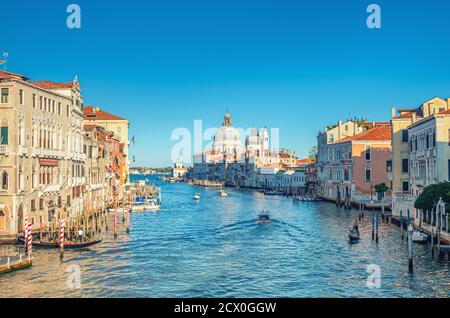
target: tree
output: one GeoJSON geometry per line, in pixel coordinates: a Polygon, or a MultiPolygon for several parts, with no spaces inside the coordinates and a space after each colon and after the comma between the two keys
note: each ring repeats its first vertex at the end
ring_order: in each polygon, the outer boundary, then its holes
{"type": "Polygon", "coordinates": [[[317,146],[312,146],[309,151],[308,158],[310,160],[314,163],[317,161],[317,156],[318,150],[317,146]]]}
{"type": "Polygon", "coordinates": [[[374,191],[375,189],[376,193],[384,193],[389,190],[389,187],[384,183],[380,183],[382,184],[378,184],[374,186],[374,191]]]}
{"type": "Polygon", "coordinates": [[[438,184],[434,184],[426,187],[424,189],[414,203],[414,207],[423,211],[430,211],[433,209],[435,209],[440,198],[446,203],[446,210],[450,212],[450,182],[445,181],[438,184]]]}

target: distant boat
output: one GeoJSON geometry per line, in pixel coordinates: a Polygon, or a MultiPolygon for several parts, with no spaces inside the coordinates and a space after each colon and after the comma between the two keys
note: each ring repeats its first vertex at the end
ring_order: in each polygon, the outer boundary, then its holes
{"type": "Polygon", "coordinates": [[[271,218],[268,210],[266,211],[262,211],[259,215],[258,213],[257,220],[257,224],[270,224],[271,222],[271,218]]]}
{"type": "Polygon", "coordinates": [[[196,200],[200,200],[201,196],[200,198],[200,192],[199,194],[198,192],[194,194],[193,199],[196,200]]]}
{"type": "Polygon", "coordinates": [[[320,199],[315,197],[309,196],[295,196],[294,195],[293,200],[297,201],[308,202],[319,202],[322,200],[320,199]]]}
{"type": "Polygon", "coordinates": [[[267,195],[283,195],[285,194],[281,191],[271,190],[268,190],[264,191],[264,194],[267,195]]]}
{"type": "Polygon", "coordinates": [[[224,197],[228,196],[228,194],[225,190],[221,189],[219,191],[218,189],[218,194],[219,196],[224,197]]]}

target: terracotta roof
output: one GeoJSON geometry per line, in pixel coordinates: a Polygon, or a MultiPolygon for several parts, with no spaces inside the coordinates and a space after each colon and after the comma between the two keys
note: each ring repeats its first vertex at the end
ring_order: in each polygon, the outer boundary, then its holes
{"type": "Polygon", "coordinates": [[[450,109],[448,109],[446,110],[437,114],[441,115],[450,115],[450,109]]]}
{"type": "Polygon", "coordinates": [[[25,81],[29,79],[25,76],[18,74],[2,70],[0,70],[0,79],[18,79],[23,80],[25,81]]]}
{"type": "Polygon", "coordinates": [[[280,168],[281,165],[278,163],[270,163],[272,164],[267,164],[262,166],[261,168],[280,168]]]}
{"type": "Polygon", "coordinates": [[[344,139],[338,141],[332,144],[336,144],[349,141],[378,141],[391,140],[392,137],[391,132],[391,127],[389,126],[378,126],[373,128],[354,136],[348,137],[344,139]]]}
{"type": "Polygon", "coordinates": [[[296,165],[308,165],[314,163],[311,160],[306,158],[307,159],[303,159],[297,160],[296,165]]]}
{"type": "MultiPolygon", "coordinates": [[[[414,112],[405,112],[397,116],[393,117],[393,119],[405,119],[412,118],[412,113],[414,112]]],[[[419,115],[415,112],[413,113],[416,113],[416,118],[421,118],[423,117],[419,115]]]]}
{"type": "Polygon", "coordinates": [[[85,119],[90,120],[127,120],[123,118],[118,116],[104,111],[97,107],[87,106],[86,105],[83,109],[85,119]]]}
{"type": "Polygon", "coordinates": [[[46,89],[70,89],[76,86],[78,84],[75,82],[54,82],[45,80],[43,81],[38,81],[32,82],[30,83],[41,88],[46,89]]]}

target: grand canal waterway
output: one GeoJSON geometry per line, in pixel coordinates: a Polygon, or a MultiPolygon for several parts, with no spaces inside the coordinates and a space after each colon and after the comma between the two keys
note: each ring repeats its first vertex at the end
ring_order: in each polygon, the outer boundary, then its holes
{"type": "MultiPolygon", "coordinates": [[[[371,241],[371,223],[369,212],[360,224],[362,239],[358,244],[350,245],[346,234],[358,212],[346,212],[329,203],[297,203],[286,197],[268,196],[249,190],[229,190],[229,197],[219,197],[214,189],[206,189],[183,184],[162,183],[163,208],[158,212],[134,213],[131,219],[131,232],[128,236],[122,231],[116,241],[109,233],[100,245],[81,251],[66,251],[64,259],[61,263],[57,251],[34,250],[34,266],[25,270],[0,276],[1,297],[425,297],[450,297],[450,266],[448,262],[431,260],[429,246],[414,245],[415,273],[410,276],[407,266],[407,244],[401,241],[399,228],[390,224],[380,223],[380,241],[378,245],[371,241]],[[381,285],[379,289],[367,288],[367,267],[371,263],[381,268],[381,285]],[[271,225],[256,225],[255,218],[262,209],[269,209],[274,220],[271,225]],[[81,289],[75,289],[68,283],[78,265],[80,269],[81,289]],[[197,202],[192,199],[194,192],[202,193],[202,199],[197,202]]],[[[14,251],[15,247],[0,247],[1,254],[14,251]]]]}

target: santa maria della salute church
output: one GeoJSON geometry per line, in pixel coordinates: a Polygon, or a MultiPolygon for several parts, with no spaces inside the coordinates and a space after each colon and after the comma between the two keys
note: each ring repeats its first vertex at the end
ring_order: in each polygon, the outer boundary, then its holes
{"type": "Polygon", "coordinates": [[[230,113],[226,112],[222,125],[216,132],[210,149],[208,149],[201,153],[194,155],[193,179],[198,180],[206,180],[222,182],[229,186],[257,187],[256,175],[261,168],[277,165],[281,163],[279,151],[270,151],[269,133],[267,128],[258,129],[253,127],[249,130],[248,134],[245,138],[245,146],[243,146],[239,129],[233,127],[230,113]]]}

